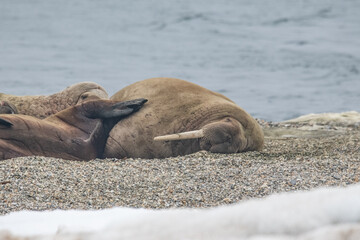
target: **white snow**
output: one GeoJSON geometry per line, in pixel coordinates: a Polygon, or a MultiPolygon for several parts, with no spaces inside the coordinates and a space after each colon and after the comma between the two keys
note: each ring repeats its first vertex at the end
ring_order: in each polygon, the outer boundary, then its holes
{"type": "Polygon", "coordinates": [[[33,239],[90,239],[239,239],[291,239],[298,237],[297,239],[342,239],[346,236],[357,240],[360,236],[360,184],[342,188],[325,188],[302,192],[285,193],[272,195],[263,199],[256,199],[240,202],[234,205],[217,207],[210,209],[177,209],[159,210],[120,208],[92,211],[78,211],[74,210],[68,211],[59,210],[42,212],[23,211],[11,213],[0,217],[0,230],[6,230],[16,236],[41,236],[41,238],[34,237],[33,239]]]}
{"type": "Polygon", "coordinates": [[[286,122],[290,122],[288,123],[294,122],[298,123],[299,122],[306,122],[312,124],[333,125],[339,125],[343,126],[350,125],[356,125],[360,126],[360,113],[355,111],[348,111],[350,112],[336,113],[331,113],[313,114],[309,114],[301,116],[297,118],[285,121],[286,122]]]}

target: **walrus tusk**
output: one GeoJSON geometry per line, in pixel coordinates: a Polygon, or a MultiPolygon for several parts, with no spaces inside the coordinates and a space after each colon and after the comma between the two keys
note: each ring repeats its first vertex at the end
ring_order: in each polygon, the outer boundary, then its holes
{"type": "Polygon", "coordinates": [[[173,134],[168,135],[158,136],[154,138],[154,141],[165,141],[178,140],[191,139],[200,138],[204,137],[204,133],[202,129],[198,130],[179,133],[173,134]]]}

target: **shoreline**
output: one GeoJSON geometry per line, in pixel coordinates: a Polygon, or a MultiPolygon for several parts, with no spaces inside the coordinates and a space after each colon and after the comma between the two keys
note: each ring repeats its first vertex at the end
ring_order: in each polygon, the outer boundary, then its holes
{"type": "Polygon", "coordinates": [[[204,208],[235,203],[247,199],[264,197],[274,193],[305,190],[326,186],[343,186],[358,183],[360,178],[360,130],[358,125],[341,126],[337,124],[317,125],[306,123],[275,123],[260,121],[265,134],[265,148],[260,152],[249,152],[233,154],[216,154],[200,152],[189,155],[163,159],[98,159],[87,162],[81,162],[42,157],[24,157],[0,161],[0,215],[21,210],[82,209],[101,209],[115,207],[156,208],[204,208]]]}

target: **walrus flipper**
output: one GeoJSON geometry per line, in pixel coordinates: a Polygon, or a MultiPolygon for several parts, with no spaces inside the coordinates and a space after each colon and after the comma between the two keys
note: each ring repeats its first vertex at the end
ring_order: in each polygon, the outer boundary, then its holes
{"type": "Polygon", "coordinates": [[[106,107],[102,109],[98,112],[98,116],[97,117],[106,119],[109,118],[115,118],[124,117],[140,109],[143,105],[143,104],[147,102],[147,99],[140,98],[140,99],[131,100],[129,101],[119,102],[114,104],[110,107],[106,107]]]}
{"type": "Polygon", "coordinates": [[[10,122],[2,118],[0,118],[0,125],[7,126],[5,127],[10,127],[14,125],[10,122]]]}

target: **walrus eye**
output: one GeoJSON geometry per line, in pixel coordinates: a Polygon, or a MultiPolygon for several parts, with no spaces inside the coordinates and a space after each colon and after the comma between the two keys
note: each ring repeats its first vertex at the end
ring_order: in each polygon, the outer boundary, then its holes
{"type": "Polygon", "coordinates": [[[88,98],[88,94],[84,94],[82,95],[81,96],[81,100],[83,100],[87,98],[88,98]]]}
{"type": "Polygon", "coordinates": [[[78,99],[77,104],[84,102],[89,96],[90,95],[86,93],[81,95],[80,96],[78,99]]]}

